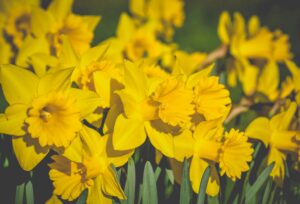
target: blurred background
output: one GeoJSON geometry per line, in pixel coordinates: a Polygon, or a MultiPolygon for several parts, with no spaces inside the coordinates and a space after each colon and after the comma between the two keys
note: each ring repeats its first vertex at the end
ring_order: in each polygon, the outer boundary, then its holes
{"type": "MultiPolygon", "coordinates": [[[[256,14],[261,19],[262,25],[268,26],[271,30],[280,29],[291,37],[290,38],[295,61],[299,63],[300,61],[300,12],[299,1],[295,0],[210,0],[185,0],[185,11],[186,17],[184,26],[176,31],[175,38],[175,42],[179,44],[180,48],[189,51],[206,51],[208,52],[218,47],[219,43],[217,32],[218,19],[221,12],[225,10],[232,12],[239,11],[248,19],[252,15],[256,14]]],[[[102,20],[96,30],[96,35],[94,41],[94,45],[105,39],[115,34],[118,21],[121,12],[128,11],[128,0],[75,0],[74,9],[75,13],[85,14],[102,15],[102,20]]]]}

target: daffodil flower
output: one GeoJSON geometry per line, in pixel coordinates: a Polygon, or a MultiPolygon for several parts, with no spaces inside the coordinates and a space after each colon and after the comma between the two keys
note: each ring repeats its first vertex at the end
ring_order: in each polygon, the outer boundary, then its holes
{"type": "Polygon", "coordinates": [[[267,160],[267,164],[275,163],[275,165],[270,175],[271,175],[276,182],[281,185],[284,179],[285,175],[285,166],[284,162],[288,153],[297,155],[300,147],[296,141],[297,133],[294,131],[289,130],[289,126],[294,115],[297,107],[296,103],[292,102],[287,110],[276,115],[269,119],[265,117],[261,117],[257,118],[251,122],[247,128],[245,133],[248,137],[259,140],[269,149],[267,160]]]}
{"type": "Polygon", "coordinates": [[[188,158],[192,157],[189,175],[194,192],[198,193],[201,179],[207,167],[210,165],[211,171],[206,191],[207,195],[214,196],[218,194],[220,187],[220,182],[217,169],[215,165],[219,164],[221,176],[225,174],[234,181],[241,178],[241,174],[249,169],[248,163],[252,160],[253,149],[247,139],[243,132],[239,132],[238,130],[232,129],[223,136],[223,128],[220,124],[220,119],[218,120],[204,121],[198,124],[194,132],[186,131],[174,138],[175,159],[182,162],[184,158],[188,158]]]}
{"type": "Polygon", "coordinates": [[[32,7],[35,6],[39,6],[39,0],[28,0],[30,1],[22,0],[17,0],[15,1],[1,1],[0,5],[1,9],[1,10],[0,14],[4,16],[4,30],[7,35],[12,38],[12,44],[18,48],[20,48],[21,47],[23,43],[26,36],[30,35],[32,26],[32,7]]]}
{"type": "MultiPolygon", "coordinates": [[[[207,120],[213,120],[224,117],[228,111],[231,106],[231,101],[229,92],[224,85],[219,83],[219,77],[215,76],[209,76],[214,65],[211,65],[187,77],[186,83],[188,88],[193,90],[194,94],[193,104],[195,105],[196,114],[202,115],[207,120]]],[[[177,68],[180,69],[182,68],[177,68]]]]}
{"type": "Polygon", "coordinates": [[[131,17],[124,13],[122,13],[120,18],[117,30],[116,38],[111,38],[104,42],[111,44],[107,54],[111,59],[115,59],[117,62],[121,63],[124,58],[135,61],[146,57],[155,59],[161,56],[165,53],[170,51],[170,46],[164,44],[157,39],[155,32],[155,22],[148,22],[140,26],[137,26],[134,21],[131,17]]]}
{"type": "Polygon", "coordinates": [[[101,100],[95,93],[78,89],[71,88],[71,76],[73,69],[65,69],[55,72],[47,74],[41,78],[39,78],[31,72],[22,68],[11,65],[2,65],[0,71],[0,77],[3,93],[9,105],[0,117],[0,132],[8,135],[12,135],[12,142],[14,151],[21,167],[25,170],[30,171],[45,157],[51,148],[58,149],[67,147],[78,134],[81,131],[82,125],[81,121],[96,109],[101,100]]]}
{"type": "Polygon", "coordinates": [[[113,164],[117,167],[124,165],[132,154],[132,151],[117,151],[113,149],[110,135],[101,136],[97,131],[87,127],[83,127],[83,131],[81,131],[79,139],[83,141],[81,142],[75,141],[69,146],[64,155],[56,155],[51,158],[55,161],[49,165],[51,169],[49,173],[50,178],[53,182],[54,188],[54,194],[60,196],[64,199],[70,201],[76,199],[86,188],[88,191],[87,203],[93,204],[102,203],[112,203],[112,196],[121,199],[127,199],[117,179],[114,171],[111,165],[113,164]]]}
{"type": "Polygon", "coordinates": [[[130,0],[129,8],[133,15],[144,20],[155,21],[160,22],[157,26],[157,30],[165,36],[167,40],[171,40],[172,36],[173,36],[174,32],[173,26],[177,27],[181,27],[183,24],[185,16],[184,15],[184,1],[180,0],[163,0],[165,1],[157,0],[151,0],[147,1],[143,0],[130,0]]]}
{"type": "Polygon", "coordinates": [[[168,157],[173,157],[173,137],[171,133],[172,128],[184,126],[190,122],[191,116],[194,112],[194,107],[192,103],[193,97],[193,92],[185,87],[185,82],[179,77],[171,77],[158,84],[155,89],[148,84],[146,76],[142,68],[133,63],[125,62],[125,69],[124,82],[125,88],[117,92],[121,99],[124,110],[124,112],[117,117],[114,128],[113,137],[113,141],[114,147],[118,150],[126,150],[135,148],[141,145],[146,139],[147,135],[155,148],[159,150],[168,157]]]}
{"type": "Polygon", "coordinates": [[[53,0],[50,4],[46,11],[40,8],[34,8],[32,12],[32,32],[35,36],[40,37],[46,38],[49,42],[51,53],[57,57],[60,53],[62,45],[62,39],[65,35],[67,37],[78,55],[79,55],[86,51],[90,46],[90,44],[94,36],[93,31],[100,20],[100,16],[82,16],[71,13],[72,8],[73,0],[66,0],[62,1],[58,0],[53,0]]]}

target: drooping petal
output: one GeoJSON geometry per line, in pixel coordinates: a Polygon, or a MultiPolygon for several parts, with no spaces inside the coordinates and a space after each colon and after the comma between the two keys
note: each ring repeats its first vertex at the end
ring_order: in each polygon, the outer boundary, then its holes
{"type": "Polygon", "coordinates": [[[185,159],[183,158],[188,158],[192,156],[194,150],[194,146],[195,140],[193,139],[191,131],[187,130],[185,130],[179,135],[174,137],[174,155],[175,159],[182,162],[185,159]]]}
{"type": "Polygon", "coordinates": [[[173,158],[174,156],[174,145],[173,136],[169,133],[167,133],[161,132],[153,127],[150,122],[145,122],[145,128],[151,143],[154,147],[160,151],[165,155],[170,158],[173,158]]]}
{"type": "Polygon", "coordinates": [[[24,137],[13,138],[12,142],[14,151],[17,159],[21,167],[26,171],[31,171],[47,154],[49,150],[47,147],[43,148],[40,146],[36,140],[32,139],[28,136],[24,136],[24,137]]]}
{"type": "Polygon", "coordinates": [[[268,118],[263,117],[259,117],[252,121],[248,126],[245,132],[245,135],[251,138],[257,139],[263,142],[266,147],[268,146],[272,132],[272,131],[270,127],[270,122],[268,119],[268,118]]]}
{"type": "Polygon", "coordinates": [[[116,177],[114,170],[110,167],[109,166],[106,171],[102,177],[102,181],[101,186],[102,191],[107,195],[114,196],[120,199],[126,199],[126,196],[122,189],[122,188],[119,183],[116,177]]]}
{"type": "Polygon", "coordinates": [[[26,115],[28,107],[27,105],[19,104],[13,104],[15,105],[8,106],[6,110],[5,109],[5,114],[0,114],[0,131],[1,133],[15,136],[22,136],[25,134],[24,127],[24,122],[27,115],[26,115]]]}
{"type": "Polygon", "coordinates": [[[106,145],[105,150],[106,148],[106,156],[108,159],[110,164],[111,162],[115,167],[119,167],[124,165],[127,162],[134,152],[134,150],[118,151],[114,149],[112,142],[112,135],[110,134],[106,134],[108,135],[103,136],[103,138],[105,141],[106,145]]]}
{"type": "Polygon", "coordinates": [[[115,125],[113,135],[113,145],[116,150],[128,150],[133,149],[141,145],[142,145],[146,138],[146,134],[144,128],[144,122],[133,118],[131,119],[126,118],[123,114],[120,114],[117,119],[115,125]]]}
{"type": "Polygon", "coordinates": [[[275,181],[279,186],[282,186],[285,175],[285,163],[286,156],[281,152],[277,149],[273,147],[271,147],[268,154],[267,163],[269,165],[273,163],[274,162],[275,164],[270,174],[270,175],[275,181]]]}
{"type": "Polygon", "coordinates": [[[37,93],[38,81],[38,77],[28,70],[12,65],[2,65],[0,69],[1,70],[0,77],[2,88],[5,98],[8,102],[10,104],[18,103],[22,103],[24,104],[29,103],[32,99],[37,93]]]}
{"type": "MultiPolygon", "coordinates": [[[[201,180],[206,169],[209,165],[210,164],[201,159],[196,156],[197,157],[193,157],[190,168],[190,178],[194,192],[198,194],[201,180]]],[[[207,187],[206,192],[208,195],[213,196],[217,195],[219,191],[219,179],[217,174],[215,171],[214,167],[212,165],[211,173],[207,187]]]]}
{"type": "Polygon", "coordinates": [[[95,178],[94,185],[90,188],[88,192],[87,203],[92,204],[101,204],[99,203],[108,204],[112,204],[112,200],[111,197],[104,194],[101,189],[101,183],[102,181],[100,176],[99,176],[95,178]]]}

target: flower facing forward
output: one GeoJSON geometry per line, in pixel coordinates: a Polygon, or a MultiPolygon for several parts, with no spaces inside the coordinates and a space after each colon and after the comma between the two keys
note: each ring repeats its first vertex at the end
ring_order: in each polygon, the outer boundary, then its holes
{"type": "Polygon", "coordinates": [[[199,193],[200,182],[206,168],[210,165],[211,171],[206,191],[206,193],[211,196],[218,195],[220,183],[218,173],[215,164],[219,164],[221,176],[225,174],[234,181],[241,178],[241,173],[250,169],[248,164],[252,159],[253,149],[247,139],[243,132],[239,132],[238,130],[232,129],[228,132],[226,132],[224,138],[222,135],[223,129],[220,125],[220,120],[215,120],[211,121],[203,121],[197,126],[193,135],[189,130],[174,138],[175,157],[178,161],[182,162],[184,158],[192,157],[189,175],[194,192],[199,193]]]}
{"type": "Polygon", "coordinates": [[[126,150],[135,148],[141,145],[146,140],[146,132],[153,146],[169,157],[173,157],[173,143],[171,131],[173,128],[185,126],[190,123],[191,116],[194,112],[194,107],[192,103],[193,97],[193,92],[185,87],[185,84],[181,77],[170,77],[153,86],[147,78],[141,67],[136,64],[138,63],[125,62],[125,71],[124,82],[125,88],[117,92],[121,99],[123,106],[124,112],[117,117],[114,128],[113,137],[113,143],[115,148],[119,150],[126,150]]]}
{"type": "Polygon", "coordinates": [[[248,137],[262,141],[265,146],[269,148],[267,163],[268,165],[275,162],[274,168],[270,174],[277,183],[281,186],[285,175],[285,166],[284,162],[287,154],[292,154],[297,155],[300,147],[296,140],[297,134],[295,131],[290,131],[289,128],[292,119],[295,113],[297,106],[295,102],[292,102],[287,110],[276,115],[269,119],[265,117],[260,117],[251,122],[247,128],[245,133],[248,137]]]}
{"type": "Polygon", "coordinates": [[[9,135],[13,135],[12,140],[13,148],[20,165],[23,169],[28,171],[34,168],[46,155],[50,148],[66,148],[81,130],[82,126],[81,121],[97,108],[100,100],[96,93],[71,88],[71,76],[73,69],[65,69],[55,72],[50,72],[40,79],[30,71],[11,65],[3,65],[1,68],[1,83],[4,95],[9,105],[0,117],[0,132],[9,135]]]}
{"type": "Polygon", "coordinates": [[[32,31],[35,36],[45,38],[48,40],[51,52],[53,55],[58,56],[60,53],[62,46],[63,37],[66,36],[69,40],[72,46],[76,52],[76,54],[80,55],[88,49],[92,40],[94,36],[93,32],[95,28],[100,20],[100,16],[83,16],[72,13],[72,8],[73,0],[66,0],[62,1],[58,0],[55,0],[50,3],[46,11],[40,8],[35,8],[32,12],[32,31]]]}
{"type": "Polygon", "coordinates": [[[60,196],[66,200],[71,201],[79,197],[79,196],[86,188],[88,191],[87,203],[93,204],[102,203],[112,203],[111,197],[116,197],[120,199],[127,199],[117,179],[111,164],[115,165],[117,167],[124,165],[132,154],[132,151],[117,151],[112,148],[111,137],[110,135],[100,136],[98,132],[85,126],[78,139],[83,141],[82,142],[74,141],[65,152],[65,154],[52,156],[54,162],[49,165],[51,169],[49,173],[50,178],[53,182],[54,188],[54,194],[60,196]]]}

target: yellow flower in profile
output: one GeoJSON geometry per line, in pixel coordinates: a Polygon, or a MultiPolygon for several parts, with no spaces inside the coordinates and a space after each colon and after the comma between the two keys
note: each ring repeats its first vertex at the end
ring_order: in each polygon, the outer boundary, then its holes
{"type": "Polygon", "coordinates": [[[30,35],[31,31],[32,24],[31,19],[32,21],[32,6],[39,6],[39,0],[17,0],[15,1],[1,1],[0,4],[1,9],[0,14],[4,15],[4,31],[8,36],[12,38],[13,45],[17,47],[17,48],[21,47],[22,44],[26,36],[30,35]]]}
{"type": "Polygon", "coordinates": [[[43,37],[47,39],[50,45],[51,53],[56,56],[60,54],[63,38],[65,36],[67,37],[76,53],[80,55],[84,52],[89,48],[94,36],[93,32],[99,21],[101,17],[97,16],[82,16],[74,14],[70,11],[74,0],[53,0],[50,4],[46,11],[37,7],[33,10],[32,25],[32,31],[35,36],[39,37],[43,37]]]}
{"type": "Polygon", "coordinates": [[[127,199],[117,179],[114,171],[111,165],[113,164],[117,167],[124,165],[132,154],[132,151],[115,151],[112,147],[111,140],[109,135],[102,136],[96,131],[88,127],[84,127],[80,135],[81,142],[74,141],[67,149],[65,155],[55,155],[51,158],[55,161],[49,165],[51,169],[49,173],[50,178],[53,182],[54,188],[54,194],[60,196],[66,200],[71,201],[79,197],[79,196],[86,188],[88,191],[87,203],[95,204],[100,203],[112,203],[112,199],[111,196],[121,199],[127,199]]]}
{"type": "Polygon", "coordinates": [[[206,191],[207,195],[214,196],[218,194],[220,187],[220,183],[219,178],[215,164],[219,163],[221,176],[225,174],[234,181],[241,178],[241,174],[249,169],[248,162],[252,160],[253,149],[247,139],[243,132],[239,132],[238,130],[232,129],[223,136],[223,128],[220,124],[221,120],[213,120],[209,121],[203,121],[198,124],[193,134],[188,131],[174,138],[175,156],[178,161],[182,162],[184,158],[192,157],[189,175],[194,192],[199,193],[200,182],[206,168],[210,165],[211,171],[206,191]]]}
{"type": "Polygon", "coordinates": [[[259,140],[267,147],[269,147],[267,162],[268,165],[274,162],[276,163],[271,173],[271,175],[276,182],[281,186],[285,176],[285,166],[284,162],[287,154],[296,154],[297,156],[300,147],[296,140],[296,135],[297,135],[295,131],[290,131],[289,128],[292,119],[295,113],[297,106],[295,102],[292,102],[287,110],[276,115],[269,119],[265,117],[260,117],[251,122],[247,128],[245,133],[248,137],[259,140]]]}
{"type": "Polygon", "coordinates": [[[185,126],[190,123],[191,116],[194,112],[194,107],[192,103],[193,97],[193,92],[185,87],[185,83],[180,76],[176,77],[175,76],[168,78],[160,83],[154,88],[149,85],[145,74],[142,68],[136,63],[125,62],[125,69],[124,82],[125,88],[117,92],[121,99],[124,110],[124,112],[117,117],[114,128],[113,137],[113,141],[114,147],[118,150],[126,150],[135,148],[141,145],[146,139],[146,132],[153,146],[167,156],[173,157],[173,137],[170,131],[172,128],[185,126]]]}
{"type": "Polygon", "coordinates": [[[78,134],[82,127],[81,121],[96,109],[100,100],[98,96],[92,92],[71,88],[71,76],[73,69],[65,69],[55,72],[47,74],[41,78],[39,78],[31,72],[22,68],[11,65],[2,65],[0,75],[1,84],[5,98],[9,104],[4,113],[0,117],[0,132],[9,135],[13,135],[12,140],[13,148],[20,165],[23,169],[28,171],[34,168],[46,155],[51,148],[66,148],[78,134]]]}

